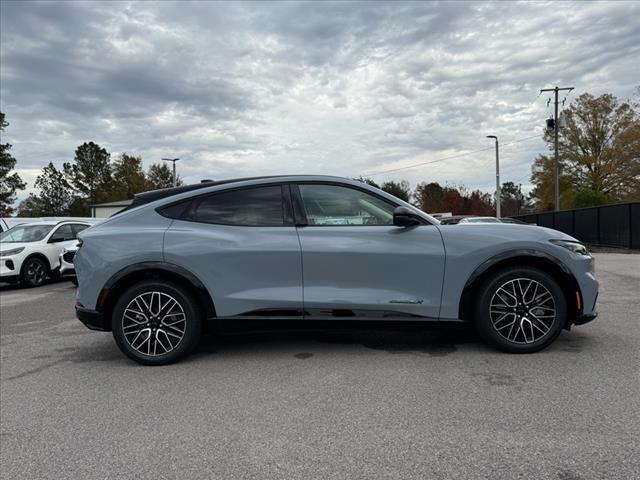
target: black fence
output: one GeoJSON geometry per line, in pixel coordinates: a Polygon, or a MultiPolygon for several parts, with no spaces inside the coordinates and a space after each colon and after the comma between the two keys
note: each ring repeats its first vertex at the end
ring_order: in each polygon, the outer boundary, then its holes
{"type": "Polygon", "coordinates": [[[555,229],[566,233],[585,243],[597,245],[635,249],[640,249],[640,202],[617,204],[563,211],[515,216],[513,217],[528,223],[534,223],[538,225],[555,229]]]}

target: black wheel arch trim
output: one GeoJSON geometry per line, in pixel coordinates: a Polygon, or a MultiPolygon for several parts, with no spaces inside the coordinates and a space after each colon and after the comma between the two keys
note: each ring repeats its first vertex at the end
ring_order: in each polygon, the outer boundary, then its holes
{"type": "MultiPolygon", "coordinates": [[[[515,249],[500,253],[486,260],[477,267],[469,277],[465,283],[459,304],[459,318],[463,319],[468,319],[467,309],[472,298],[468,298],[476,289],[478,280],[482,277],[483,274],[496,265],[507,260],[519,257],[526,257],[545,260],[554,263],[571,282],[573,287],[582,297],[582,293],[578,283],[570,269],[560,260],[556,257],[544,251],[533,249],[515,249]]],[[[582,315],[582,310],[574,312],[576,316],[582,315]]],[[[573,318],[569,318],[567,323],[573,323],[573,318]]]]}
{"type": "Polygon", "coordinates": [[[35,252],[30,254],[23,260],[20,271],[22,272],[22,270],[29,260],[36,258],[42,260],[47,268],[47,276],[52,270],[51,265],[47,257],[43,254],[39,252],[35,252]]]}
{"type": "Polygon", "coordinates": [[[533,249],[517,249],[500,253],[488,259],[476,268],[465,284],[465,288],[473,282],[488,269],[500,262],[511,258],[524,256],[531,257],[543,258],[551,261],[558,265],[567,275],[573,276],[571,270],[562,262],[552,255],[542,251],[533,249]]]}
{"type": "MultiPolygon", "coordinates": [[[[207,318],[212,318],[216,316],[215,308],[210,294],[202,281],[194,274],[187,269],[178,265],[172,263],[160,261],[147,261],[128,265],[111,276],[104,285],[98,297],[99,301],[106,292],[111,292],[124,278],[141,273],[143,277],[153,278],[156,273],[166,273],[172,276],[181,278],[183,282],[192,288],[203,308],[207,318]]],[[[104,311],[103,305],[97,305],[97,311],[104,311]]],[[[111,298],[107,301],[114,301],[111,298]]]]}

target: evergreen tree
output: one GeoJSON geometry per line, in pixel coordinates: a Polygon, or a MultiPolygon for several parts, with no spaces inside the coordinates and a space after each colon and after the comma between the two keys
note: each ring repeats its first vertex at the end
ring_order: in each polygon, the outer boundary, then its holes
{"type": "Polygon", "coordinates": [[[39,208],[41,212],[41,216],[63,216],[67,215],[72,196],[71,188],[64,176],[63,172],[56,169],[51,161],[43,170],[42,175],[38,176],[36,180],[35,185],[39,190],[37,197],[39,208]]]}
{"type": "MultiPolygon", "coordinates": [[[[17,190],[24,190],[26,184],[16,172],[11,173],[16,164],[16,160],[9,152],[12,144],[4,143],[0,145],[0,216],[7,216],[13,213],[13,209],[11,206],[15,200],[17,190]]],[[[5,120],[5,114],[0,111],[0,132],[3,132],[9,124],[5,120]]]]}
{"type": "Polygon", "coordinates": [[[112,181],[110,163],[110,155],[107,150],[92,142],[85,142],[76,149],[75,154],[74,163],[65,163],[63,166],[65,177],[70,185],[82,196],[85,197],[89,204],[93,204],[110,199],[112,185],[112,181]]]}

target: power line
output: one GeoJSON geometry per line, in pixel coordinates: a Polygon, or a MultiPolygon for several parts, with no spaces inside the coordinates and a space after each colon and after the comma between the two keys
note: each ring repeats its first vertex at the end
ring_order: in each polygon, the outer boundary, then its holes
{"type": "MultiPolygon", "coordinates": [[[[364,173],[363,176],[374,176],[404,170],[435,163],[456,158],[467,156],[477,153],[489,150],[493,150],[495,148],[493,147],[487,147],[473,151],[444,157],[430,161],[418,163],[402,167],[380,171],[367,173],[364,173]]],[[[502,144],[502,146],[506,146],[528,140],[534,138],[540,138],[539,134],[532,136],[523,138],[502,144]]]]}

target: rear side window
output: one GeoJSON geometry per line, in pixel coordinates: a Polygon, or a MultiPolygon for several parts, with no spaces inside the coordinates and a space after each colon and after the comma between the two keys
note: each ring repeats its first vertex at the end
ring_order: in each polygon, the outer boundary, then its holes
{"type": "Polygon", "coordinates": [[[223,192],[197,198],[168,207],[162,211],[165,216],[204,223],[245,226],[281,226],[285,224],[282,186],[276,185],[223,192]]]}

